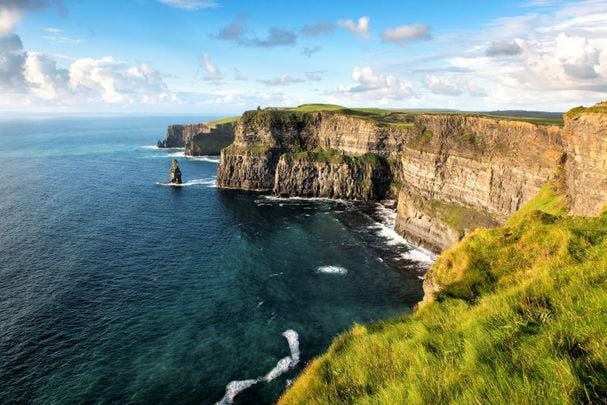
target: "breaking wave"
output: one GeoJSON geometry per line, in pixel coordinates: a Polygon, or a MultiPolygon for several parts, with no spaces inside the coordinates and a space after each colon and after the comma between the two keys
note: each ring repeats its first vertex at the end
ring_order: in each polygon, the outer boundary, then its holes
{"type": "Polygon", "coordinates": [[[201,161],[218,164],[219,162],[219,157],[215,156],[185,156],[186,159],[190,160],[201,161]]]}
{"type": "Polygon", "coordinates": [[[282,334],[287,340],[290,350],[290,355],[279,360],[274,368],[268,372],[265,376],[253,379],[233,381],[227,384],[224,397],[215,404],[219,405],[227,405],[232,404],[236,396],[241,392],[260,382],[270,382],[293,368],[298,364],[300,359],[299,342],[299,336],[297,332],[291,329],[289,329],[282,334]]]}
{"type": "Polygon", "coordinates": [[[212,178],[195,179],[189,180],[181,184],[176,184],[165,182],[157,182],[156,184],[161,186],[180,187],[196,186],[199,185],[210,187],[216,187],[216,177],[210,177],[212,178]]]}
{"type": "MultiPolygon", "coordinates": [[[[434,254],[427,250],[413,245],[395,231],[396,215],[396,210],[387,207],[383,204],[377,203],[375,214],[380,220],[367,228],[376,230],[377,235],[386,240],[386,244],[392,246],[403,245],[410,249],[401,255],[405,259],[412,261],[418,262],[424,265],[428,265],[434,262],[436,258],[434,254]]],[[[393,203],[392,201],[388,201],[388,203],[393,203]]]]}

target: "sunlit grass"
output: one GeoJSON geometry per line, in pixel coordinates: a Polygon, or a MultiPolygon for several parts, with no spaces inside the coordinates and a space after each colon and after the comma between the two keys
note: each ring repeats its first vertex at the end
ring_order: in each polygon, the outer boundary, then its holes
{"type": "Polygon", "coordinates": [[[352,330],[336,338],[326,353],[312,362],[281,399],[282,404],[371,403],[490,403],[495,404],[604,402],[607,394],[607,214],[594,218],[566,217],[566,200],[550,184],[502,228],[478,231],[442,255],[431,271],[431,276],[444,287],[434,300],[411,315],[367,326],[356,325],[352,330]]]}

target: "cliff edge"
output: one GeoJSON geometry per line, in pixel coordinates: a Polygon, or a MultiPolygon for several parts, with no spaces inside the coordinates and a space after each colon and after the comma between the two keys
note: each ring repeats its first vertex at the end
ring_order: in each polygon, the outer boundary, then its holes
{"type": "Polygon", "coordinates": [[[564,158],[563,129],[557,125],[543,125],[519,120],[463,114],[417,114],[390,112],[378,114],[355,110],[333,111],[266,110],[245,112],[236,124],[234,143],[221,152],[217,183],[220,187],[252,190],[271,191],[276,195],[370,200],[391,197],[398,199],[396,230],[411,241],[438,252],[452,245],[478,227],[489,227],[501,224],[540,190],[542,184],[554,174],[564,158]]]}

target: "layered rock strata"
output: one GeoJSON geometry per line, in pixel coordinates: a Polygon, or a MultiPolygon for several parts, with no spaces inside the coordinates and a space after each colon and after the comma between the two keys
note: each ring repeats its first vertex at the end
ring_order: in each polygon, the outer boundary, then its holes
{"type": "Polygon", "coordinates": [[[246,112],[236,125],[234,143],[222,152],[218,174],[218,186],[223,187],[270,191],[277,195],[358,199],[362,200],[379,199],[391,194],[399,199],[396,229],[406,237],[437,251],[448,247],[479,226],[493,226],[501,223],[537,193],[544,182],[555,173],[563,158],[564,150],[561,127],[552,125],[539,125],[521,121],[455,114],[418,114],[408,121],[387,126],[366,118],[331,112],[300,113],[284,111],[263,110],[246,112]],[[442,208],[438,209],[420,201],[438,202],[442,208]]]}
{"type": "Polygon", "coordinates": [[[231,144],[234,140],[234,124],[230,123],[220,124],[206,123],[201,124],[179,125],[172,125],[168,127],[165,140],[158,141],[157,146],[161,148],[176,148],[185,147],[185,154],[191,156],[214,155],[219,155],[221,150],[231,144]]]}

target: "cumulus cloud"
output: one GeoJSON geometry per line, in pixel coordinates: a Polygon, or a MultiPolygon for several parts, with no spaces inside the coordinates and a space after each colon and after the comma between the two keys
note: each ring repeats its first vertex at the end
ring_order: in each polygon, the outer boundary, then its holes
{"type": "Polygon", "coordinates": [[[211,60],[208,54],[204,52],[202,59],[203,67],[206,73],[205,80],[217,81],[223,79],[223,75],[219,69],[211,60]]]}
{"type": "Polygon", "coordinates": [[[301,52],[301,54],[309,58],[322,49],[320,46],[313,46],[311,47],[305,47],[301,52]]]}
{"type": "Polygon", "coordinates": [[[283,74],[275,78],[267,79],[261,79],[257,81],[270,86],[284,86],[304,82],[304,80],[299,78],[295,78],[285,74],[283,74]]]}
{"type": "Polygon", "coordinates": [[[300,31],[302,36],[307,37],[313,37],[333,32],[335,29],[335,23],[328,21],[320,21],[315,24],[303,26],[300,31]]]}
{"type": "Polygon", "coordinates": [[[496,41],[498,42],[492,42],[489,46],[486,51],[486,55],[491,57],[510,56],[519,55],[522,51],[521,47],[515,42],[496,41]]]}
{"type": "Polygon", "coordinates": [[[2,0],[0,3],[0,36],[4,36],[8,35],[22,18],[25,13],[31,10],[39,10],[50,6],[53,4],[59,4],[60,0],[2,0]]]}
{"type": "Polygon", "coordinates": [[[4,91],[15,91],[22,90],[25,85],[24,68],[26,56],[20,37],[14,34],[0,37],[0,89],[4,91]]]}
{"type": "Polygon", "coordinates": [[[364,39],[368,39],[370,31],[370,17],[366,16],[361,16],[356,23],[350,19],[346,19],[338,20],[337,25],[364,39]]]}
{"type": "Polygon", "coordinates": [[[218,7],[220,5],[214,0],[157,0],[161,3],[173,7],[181,9],[190,11],[204,9],[210,9],[218,7]]]}
{"type": "Polygon", "coordinates": [[[146,64],[130,65],[126,62],[118,61],[109,56],[100,59],[86,58],[80,59],[71,64],[69,71],[69,83],[72,90],[93,101],[99,99],[108,103],[141,103],[145,104],[166,102],[175,100],[159,73],[146,64]]]}
{"type": "Polygon", "coordinates": [[[58,69],[55,61],[44,54],[33,52],[28,52],[25,65],[24,74],[26,82],[28,83],[30,92],[40,99],[54,101],[69,94],[69,89],[68,85],[69,77],[69,72],[64,69],[58,69]]]}
{"type": "Polygon", "coordinates": [[[415,24],[413,25],[404,25],[386,29],[382,34],[382,40],[385,42],[393,42],[403,46],[414,40],[428,40],[431,38],[429,26],[422,24],[415,24]]]}
{"type": "Polygon", "coordinates": [[[412,88],[410,84],[393,75],[386,75],[374,72],[372,68],[368,67],[355,67],[352,74],[352,79],[356,84],[349,86],[340,86],[336,93],[340,95],[347,95],[355,99],[362,99],[371,101],[401,100],[405,98],[415,96],[412,88]]]}

